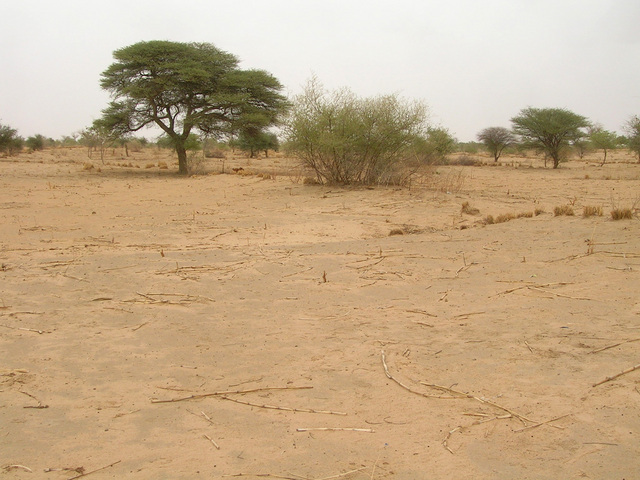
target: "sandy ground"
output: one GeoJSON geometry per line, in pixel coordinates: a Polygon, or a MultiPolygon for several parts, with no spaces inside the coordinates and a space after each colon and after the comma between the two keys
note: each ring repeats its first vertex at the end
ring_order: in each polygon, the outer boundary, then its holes
{"type": "MultiPolygon", "coordinates": [[[[152,151],[88,160],[85,151],[58,149],[0,160],[0,478],[91,479],[283,478],[298,479],[640,479],[640,369],[599,385],[593,385],[640,363],[640,220],[613,221],[608,214],[613,205],[630,208],[640,195],[640,166],[628,155],[619,153],[611,165],[574,161],[552,171],[533,158],[505,158],[501,166],[441,167],[410,188],[351,189],[302,184],[303,172],[286,158],[226,160],[225,171],[242,166],[245,174],[208,174],[179,179],[174,162],[162,152],[152,151]],[[483,216],[535,211],[544,213],[499,224],[481,225],[483,216]],[[604,216],[582,217],[583,206],[603,206],[604,216]],[[573,204],[576,216],[553,216],[553,208],[573,204]],[[480,210],[477,216],[460,212],[464,201],[480,210]]],[[[222,161],[209,159],[203,170],[219,172],[222,161]]]]}

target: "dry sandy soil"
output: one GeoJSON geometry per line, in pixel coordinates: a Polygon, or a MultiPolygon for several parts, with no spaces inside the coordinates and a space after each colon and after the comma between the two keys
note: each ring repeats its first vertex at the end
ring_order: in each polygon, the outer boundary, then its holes
{"type": "Polygon", "coordinates": [[[599,155],[552,170],[531,158],[506,158],[501,166],[441,167],[409,188],[358,189],[304,185],[303,173],[289,158],[227,159],[223,176],[219,159],[200,166],[210,173],[179,179],[173,159],[151,149],[126,158],[110,151],[104,164],[94,158],[90,170],[84,149],[60,149],[0,159],[0,478],[95,479],[279,478],[284,479],[640,479],[640,369],[593,386],[640,363],[640,220],[611,220],[612,204],[630,208],[640,196],[640,167],[629,154],[618,154],[610,165],[598,166],[599,155]],[[480,221],[487,215],[530,213],[537,208],[545,213],[486,226],[480,221]],[[605,215],[582,218],[583,206],[602,206],[605,215]],[[553,216],[553,208],[573,204],[576,216],[553,216]],[[463,201],[480,210],[476,215],[460,212],[463,201]]]}

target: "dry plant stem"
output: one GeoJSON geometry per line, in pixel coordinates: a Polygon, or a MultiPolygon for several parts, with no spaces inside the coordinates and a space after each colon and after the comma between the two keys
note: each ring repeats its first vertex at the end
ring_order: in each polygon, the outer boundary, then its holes
{"type": "Polygon", "coordinates": [[[15,464],[13,465],[8,465],[4,467],[4,470],[7,471],[13,469],[21,469],[30,473],[33,473],[33,470],[28,467],[27,467],[23,465],[15,464]]]}
{"type": "MultiPolygon", "coordinates": [[[[385,371],[386,376],[393,381],[406,390],[414,394],[424,397],[429,398],[448,399],[452,399],[461,398],[458,396],[450,396],[436,395],[432,395],[417,391],[406,385],[391,375],[391,374],[386,363],[386,356],[384,351],[382,351],[382,361],[383,367],[385,371]]],[[[467,394],[462,394],[465,396],[467,394]]]]}
{"type": "Polygon", "coordinates": [[[420,382],[422,385],[444,391],[448,392],[459,396],[455,398],[459,398],[461,397],[473,399],[481,403],[485,404],[490,405],[505,412],[514,417],[520,419],[526,426],[526,422],[533,423],[538,423],[507,408],[488,400],[469,394],[446,387],[434,384],[430,384],[425,382],[420,382]]]}
{"type": "MultiPolygon", "coordinates": [[[[544,422],[540,422],[536,424],[525,427],[520,429],[514,430],[514,432],[519,432],[524,431],[530,429],[536,428],[543,425],[549,424],[552,422],[559,420],[568,416],[572,414],[566,414],[561,416],[560,416],[544,422]]],[[[556,426],[556,428],[562,428],[564,427],[560,427],[556,426]]]]}
{"type": "Polygon", "coordinates": [[[204,434],[203,437],[210,441],[216,449],[220,450],[220,446],[210,437],[206,434],[204,434]]]}
{"type": "Polygon", "coordinates": [[[305,413],[325,414],[332,415],[338,415],[345,416],[348,414],[341,412],[329,411],[325,411],[309,409],[303,409],[271,405],[263,404],[258,404],[242,400],[231,398],[227,396],[221,395],[219,397],[225,400],[228,400],[237,403],[255,407],[260,408],[294,412],[305,413]]]}
{"type": "Polygon", "coordinates": [[[268,387],[244,390],[240,390],[224,391],[201,394],[196,394],[185,397],[162,400],[152,399],[150,403],[170,403],[204,398],[214,396],[222,396],[232,394],[241,394],[275,390],[293,390],[312,389],[312,386],[302,386],[300,387],[268,387]]]}
{"type": "Polygon", "coordinates": [[[67,480],[74,480],[78,478],[84,477],[97,472],[100,471],[104,470],[113,466],[121,462],[121,460],[118,460],[118,461],[103,467],[84,473],[71,477],[67,480]]]}
{"type": "Polygon", "coordinates": [[[624,341],[611,345],[606,346],[589,352],[589,354],[597,353],[609,349],[628,343],[639,341],[640,341],[640,338],[635,338],[637,339],[633,339],[624,341]]]}
{"type": "Polygon", "coordinates": [[[296,431],[298,432],[321,431],[343,431],[356,432],[371,433],[375,433],[375,430],[366,428],[353,428],[331,427],[318,427],[316,428],[297,428],[296,431]]]}
{"type": "Polygon", "coordinates": [[[595,301],[595,299],[583,297],[575,297],[567,295],[557,293],[546,290],[536,287],[528,286],[530,287],[526,287],[530,290],[537,291],[547,294],[553,295],[558,297],[572,299],[576,300],[580,300],[595,301]]]}
{"type": "Polygon", "coordinates": [[[615,379],[621,376],[634,371],[638,369],[640,369],[640,364],[638,364],[623,371],[618,374],[608,377],[601,381],[592,385],[592,387],[595,387],[615,379]]]}
{"type": "Polygon", "coordinates": [[[541,288],[555,286],[561,286],[573,284],[573,282],[559,282],[557,283],[552,283],[532,285],[524,285],[511,289],[506,290],[492,295],[490,297],[506,294],[512,293],[519,290],[529,288],[541,288]]]}

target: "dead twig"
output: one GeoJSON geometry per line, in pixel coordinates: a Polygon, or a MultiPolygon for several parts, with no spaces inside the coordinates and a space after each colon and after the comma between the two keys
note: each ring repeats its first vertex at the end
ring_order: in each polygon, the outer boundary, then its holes
{"type": "Polygon", "coordinates": [[[547,294],[553,295],[558,297],[579,300],[596,301],[595,299],[584,297],[575,297],[558,293],[553,292],[536,287],[528,286],[530,287],[526,287],[530,290],[537,291],[547,294]]]}
{"type": "Polygon", "coordinates": [[[614,344],[610,345],[588,352],[590,354],[596,353],[619,346],[624,344],[629,343],[640,341],[640,337],[635,339],[627,340],[614,344]]]}
{"type": "Polygon", "coordinates": [[[114,463],[108,465],[88,472],[84,472],[78,475],[69,478],[68,480],[74,480],[78,478],[84,477],[89,475],[106,469],[112,467],[117,464],[122,462],[119,460],[115,462],[112,462],[114,463]]]}
{"type": "MultiPolygon", "coordinates": [[[[572,414],[566,414],[544,422],[540,422],[536,424],[532,425],[519,429],[514,430],[514,432],[519,432],[524,431],[530,429],[536,428],[543,425],[549,424],[558,420],[566,417],[572,414]]],[[[562,428],[564,427],[560,427],[556,426],[556,428],[562,428]]]]}
{"type": "Polygon", "coordinates": [[[216,449],[220,450],[220,446],[209,436],[206,434],[204,434],[203,437],[209,440],[213,445],[216,449]]]}
{"type": "Polygon", "coordinates": [[[344,416],[348,413],[341,412],[306,409],[286,407],[264,404],[258,404],[242,400],[231,398],[227,396],[221,395],[219,397],[225,400],[228,400],[237,403],[255,407],[260,408],[294,412],[307,413],[323,414],[334,415],[340,415],[344,416]]]}
{"type": "Polygon", "coordinates": [[[358,432],[371,433],[375,433],[375,430],[366,428],[357,428],[327,427],[318,427],[316,428],[297,428],[296,431],[298,432],[321,431],[343,431],[358,432]]]}
{"type": "Polygon", "coordinates": [[[19,392],[35,400],[39,404],[36,406],[24,406],[23,408],[41,409],[45,409],[50,407],[47,405],[43,405],[41,401],[35,397],[35,396],[23,391],[19,392]]]}
{"type": "Polygon", "coordinates": [[[33,470],[26,466],[17,464],[12,464],[14,465],[8,465],[2,468],[7,472],[14,469],[21,469],[27,472],[32,473],[33,473],[33,470]]]}
{"type": "Polygon", "coordinates": [[[595,387],[615,379],[621,376],[634,371],[638,369],[640,369],[640,364],[638,364],[610,377],[608,377],[601,381],[592,385],[592,387],[595,387]]]}
{"type": "Polygon", "coordinates": [[[237,390],[223,391],[201,394],[196,394],[185,397],[163,400],[151,399],[151,403],[170,403],[198,399],[215,396],[221,396],[233,394],[241,394],[275,390],[293,390],[312,389],[312,386],[302,386],[300,387],[267,387],[244,390],[237,390]]]}

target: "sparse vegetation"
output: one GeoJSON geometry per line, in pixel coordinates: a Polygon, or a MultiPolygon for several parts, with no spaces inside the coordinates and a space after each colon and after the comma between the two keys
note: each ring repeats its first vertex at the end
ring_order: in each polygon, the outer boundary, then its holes
{"type": "Polygon", "coordinates": [[[198,130],[206,135],[219,136],[238,131],[249,123],[274,124],[289,104],[280,93],[282,86],[275,77],[262,70],[239,70],[236,56],[205,43],[183,43],[164,41],[148,41],[123,48],[114,52],[115,63],[102,73],[101,86],[112,94],[115,99],[103,112],[101,123],[117,137],[140,130],[150,124],[160,128],[171,138],[178,157],[179,173],[188,174],[186,142],[193,131],[198,130]]]}
{"type": "Polygon", "coordinates": [[[416,139],[425,133],[427,110],[424,104],[417,102],[407,102],[394,95],[388,95],[371,98],[359,98],[347,88],[328,93],[315,78],[307,84],[304,92],[294,99],[293,108],[286,127],[287,144],[289,151],[297,155],[307,167],[313,170],[319,182],[339,184],[366,184],[394,183],[404,178],[401,171],[410,157],[410,150],[414,145],[416,139]]]}
{"type": "Polygon", "coordinates": [[[610,213],[613,220],[633,219],[634,214],[632,209],[630,208],[614,208],[610,213]]]}
{"type": "Polygon", "coordinates": [[[494,157],[494,162],[497,162],[501,155],[504,149],[517,143],[517,141],[513,133],[506,128],[502,127],[488,127],[479,132],[477,136],[478,140],[482,142],[487,149],[494,157]]]}
{"type": "Polygon", "coordinates": [[[0,125],[0,152],[4,153],[10,156],[14,155],[18,153],[22,150],[24,143],[24,139],[18,135],[17,130],[12,128],[7,125],[0,125]]]}
{"type": "Polygon", "coordinates": [[[535,149],[545,154],[545,166],[547,157],[553,160],[553,169],[558,168],[561,162],[566,161],[571,144],[585,136],[584,129],[589,126],[588,120],[584,117],[565,109],[551,108],[540,109],[536,108],[525,108],[516,116],[511,119],[513,126],[513,132],[521,137],[523,146],[535,149]]]}
{"type": "Polygon", "coordinates": [[[584,218],[588,218],[592,216],[602,216],[603,214],[603,208],[600,206],[584,206],[583,209],[583,216],[584,218]]]}
{"type": "Polygon", "coordinates": [[[563,205],[561,206],[556,206],[554,209],[554,216],[571,216],[575,215],[573,207],[570,205],[563,205]]]}

